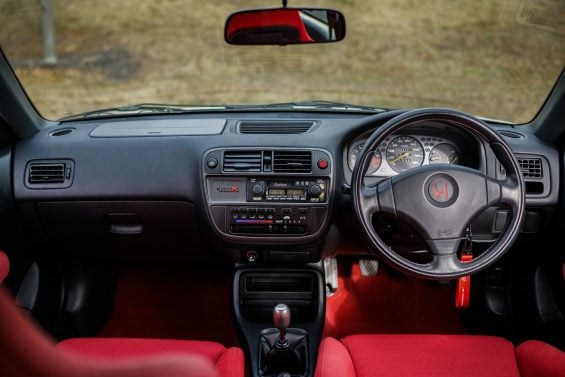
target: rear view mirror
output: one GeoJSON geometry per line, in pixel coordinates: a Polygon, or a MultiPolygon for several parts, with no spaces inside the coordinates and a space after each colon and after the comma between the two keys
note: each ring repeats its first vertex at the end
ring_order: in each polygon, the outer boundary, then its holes
{"type": "Polygon", "coordinates": [[[238,45],[277,45],[336,42],[342,40],[345,36],[345,20],[343,14],[334,10],[314,8],[279,8],[277,9],[257,9],[238,12],[233,14],[227,19],[225,27],[225,39],[227,43],[238,45]]]}

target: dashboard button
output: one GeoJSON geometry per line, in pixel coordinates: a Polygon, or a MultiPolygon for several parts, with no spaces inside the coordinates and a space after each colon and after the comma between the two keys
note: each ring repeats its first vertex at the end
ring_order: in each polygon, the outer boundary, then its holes
{"type": "Polygon", "coordinates": [[[213,169],[217,167],[218,165],[218,160],[215,158],[210,158],[207,160],[207,164],[208,168],[213,169]]]}
{"type": "Polygon", "coordinates": [[[329,165],[329,162],[327,160],[323,159],[319,159],[317,163],[318,168],[322,169],[323,170],[327,169],[329,165]]]}
{"type": "Polygon", "coordinates": [[[283,214],[286,215],[292,214],[291,213],[291,208],[283,208],[282,211],[283,214]]]}

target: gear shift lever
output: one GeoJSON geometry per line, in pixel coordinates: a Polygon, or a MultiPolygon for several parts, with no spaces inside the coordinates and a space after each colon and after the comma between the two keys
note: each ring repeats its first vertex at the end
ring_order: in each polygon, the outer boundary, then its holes
{"type": "Polygon", "coordinates": [[[298,375],[303,376],[307,374],[308,352],[307,333],[305,330],[297,328],[289,328],[291,319],[291,309],[286,305],[281,303],[275,306],[272,312],[272,316],[274,328],[267,329],[263,331],[260,339],[260,357],[259,361],[261,376],[268,377],[285,376],[285,374],[294,376],[298,375]]]}
{"type": "Polygon", "coordinates": [[[291,311],[289,307],[285,304],[279,304],[274,307],[272,315],[274,327],[279,330],[279,336],[276,343],[276,347],[288,347],[289,343],[286,337],[286,332],[290,324],[291,316],[291,311]]]}

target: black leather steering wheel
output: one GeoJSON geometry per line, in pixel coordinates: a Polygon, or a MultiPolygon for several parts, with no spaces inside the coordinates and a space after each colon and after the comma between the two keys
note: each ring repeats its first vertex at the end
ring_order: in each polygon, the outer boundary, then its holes
{"type": "Polygon", "coordinates": [[[455,110],[430,108],[410,111],[397,116],[378,127],[365,143],[353,171],[352,180],[352,193],[355,213],[361,223],[370,247],[374,252],[395,268],[408,274],[428,279],[447,280],[475,273],[491,265],[509,249],[519,234],[524,214],[525,194],[523,177],[517,161],[508,144],[494,131],[482,121],[470,115],[455,110]],[[502,181],[490,177],[479,171],[463,166],[444,164],[436,164],[414,168],[380,182],[375,187],[365,184],[365,175],[376,147],[388,137],[402,129],[420,121],[439,121],[470,133],[487,142],[506,171],[506,178],[502,181]],[[498,204],[508,205],[509,213],[506,227],[495,242],[477,258],[464,263],[459,260],[458,251],[468,226],[475,217],[487,208],[498,204]],[[382,240],[373,227],[373,216],[377,211],[407,222],[425,239],[432,257],[429,263],[417,263],[401,256],[382,240]]]}

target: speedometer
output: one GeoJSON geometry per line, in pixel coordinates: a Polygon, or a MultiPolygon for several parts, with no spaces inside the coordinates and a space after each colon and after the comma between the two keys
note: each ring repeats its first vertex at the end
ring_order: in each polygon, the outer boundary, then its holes
{"type": "Polygon", "coordinates": [[[386,151],[386,159],[390,167],[397,172],[401,172],[422,165],[424,158],[424,151],[422,146],[415,138],[408,136],[399,136],[391,141],[388,145],[386,151]]]}
{"type": "MultiPolygon", "coordinates": [[[[351,148],[349,152],[348,160],[350,169],[353,170],[355,166],[358,156],[365,144],[361,143],[351,148]]],[[[374,155],[367,171],[365,174],[370,175],[377,171],[381,165],[381,161],[382,159],[380,151],[374,150],[374,155]]]]}

